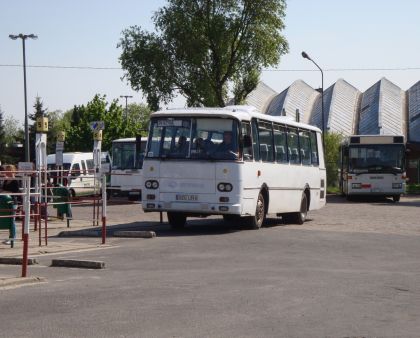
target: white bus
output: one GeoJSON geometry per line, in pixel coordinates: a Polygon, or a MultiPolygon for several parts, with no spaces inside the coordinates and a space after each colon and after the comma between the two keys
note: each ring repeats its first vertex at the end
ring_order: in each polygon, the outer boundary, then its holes
{"type": "Polygon", "coordinates": [[[400,195],[405,192],[406,183],[405,162],[405,144],[403,136],[381,135],[354,135],[345,139],[341,146],[341,163],[340,186],[342,194],[346,196],[349,200],[354,196],[365,196],[372,195],[390,197],[396,202],[400,200],[400,195]]]}
{"type": "Polygon", "coordinates": [[[141,197],[142,181],[142,169],[145,147],[146,147],[147,137],[139,137],[137,138],[125,138],[117,139],[112,141],[112,158],[111,171],[110,186],[108,187],[109,195],[114,194],[128,195],[129,199],[138,199],[141,197]]]}
{"type": "MultiPolygon", "coordinates": [[[[66,153],[63,153],[63,163],[62,168],[63,172],[62,174],[57,171],[56,160],[56,154],[51,154],[47,156],[47,168],[52,171],[50,176],[54,183],[61,183],[65,186],[67,186],[72,196],[90,195],[95,192],[94,163],[92,152],[70,152],[66,153]]],[[[99,189],[98,182],[96,182],[96,190],[99,189]]]]}
{"type": "Polygon", "coordinates": [[[280,215],[289,222],[304,223],[308,210],[320,209],[326,203],[326,174],[322,144],[321,132],[318,128],[290,120],[290,118],[261,114],[252,107],[242,106],[231,106],[223,108],[203,108],[159,111],[151,115],[148,145],[143,166],[144,182],[142,206],[145,212],[167,212],[168,219],[172,228],[179,228],[184,226],[188,216],[222,215],[225,220],[238,220],[241,216],[245,217],[250,227],[256,229],[261,227],[267,213],[280,215]],[[230,150],[228,144],[231,137],[230,150]]]}

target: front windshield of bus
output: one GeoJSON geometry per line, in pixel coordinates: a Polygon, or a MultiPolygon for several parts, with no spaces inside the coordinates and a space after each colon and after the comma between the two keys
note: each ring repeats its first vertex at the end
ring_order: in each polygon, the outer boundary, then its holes
{"type": "Polygon", "coordinates": [[[160,117],[151,119],[148,147],[146,155],[147,158],[201,159],[218,160],[238,160],[238,122],[232,119],[224,118],[194,117],[195,118],[183,117],[160,117]]]}
{"type": "Polygon", "coordinates": [[[354,173],[373,172],[383,172],[400,173],[404,171],[405,155],[405,150],[403,145],[393,144],[388,144],[386,145],[353,145],[349,147],[349,171],[354,173]]]}
{"type": "Polygon", "coordinates": [[[112,146],[112,169],[116,170],[135,169],[139,169],[139,162],[136,158],[136,142],[114,142],[112,146]]]}

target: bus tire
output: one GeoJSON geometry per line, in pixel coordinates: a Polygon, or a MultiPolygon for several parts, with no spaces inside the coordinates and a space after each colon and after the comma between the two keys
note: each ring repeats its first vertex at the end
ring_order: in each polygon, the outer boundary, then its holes
{"type": "Polygon", "coordinates": [[[300,211],[295,213],[291,213],[290,216],[292,222],[296,224],[302,225],[305,221],[307,216],[308,208],[308,199],[306,193],[303,193],[301,201],[300,211]]]}
{"type": "Polygon", "coordinates": [[[399,202],[400,200],[400,196],[398,193],[397,195],[393,195],[392,197],[394,202],[399,202]]]}
{"type": "Polygon", "coordinates": [[[73,189],[71,189],[69,190],[71,198],[73,198],[73,200],[76,196],[75,190],[73,189]]]}
{"type": "Polygon", "coordinates": [[[266,214],[265,201],[264,196],[261,191],[258,196],[255,215],[250,217],[249,218],[249,226],[250,228],[255,230],[260,229],[264,222],[266,214]]]}
{"type": "Polygon", "coordinates": [[[186,222],[186,218],[185,214],[181,213],[173,212],[167,212],[167,215],[168,221],[172,229],[180,229],[184,228],[186,222]]]}

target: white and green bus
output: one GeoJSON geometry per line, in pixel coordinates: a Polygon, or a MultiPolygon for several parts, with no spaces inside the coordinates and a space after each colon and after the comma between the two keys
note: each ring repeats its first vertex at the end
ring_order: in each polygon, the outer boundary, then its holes
{"type": "Polygon", "coordinates": [[[158,111],[151,115],[149,137],[143,167],[144,182],[142,206],[145,212],[167,212],[169,223],[174,228],[184,227],[187,217],[199,216],[220,215],[226,220],[239,220],[242,216],[253,229],[261,228],[267,214],[276,214],[288,221],[301,224],[305,221],[308,210],[317,210],[326,204],[326,172],[324,162],[321,131],[316,127],[296,122],[286,117],[261,114],[255,108],[247,106],[229,106],[224,108],[199,108],[158,111]]]}
{"type": "Polygon", "coordinates": [[[405,160],[405,142],[403,136],[383,135],[354,135],[346,138],[341,146],[341,160],[340,183],[341,192],[349,199],[358,196],[377,196],[392,197],[395,203],[400,200],[400,195],[405,192],[406,183],[405,160]]]}

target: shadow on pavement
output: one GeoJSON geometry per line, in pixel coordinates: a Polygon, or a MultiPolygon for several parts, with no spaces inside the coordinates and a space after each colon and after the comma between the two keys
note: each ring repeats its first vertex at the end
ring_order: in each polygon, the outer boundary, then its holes
{"type": "MultiPolygon", "coordinates": [[[[184,228],[182,229],[171,229],[169,223],[165,222],[161,223],[157,222],[149,221],[115,224],[116,225],[107,226],[107,236],[113,236],[116,231],[154,231],[157,237],[191,236],[212,235],[220,235],[242,231],[256,231],[251,229],[243,222],[227,222],[220,218],[211,218],[205,219],[193,218],[189,218],[184,228]]],[[[82,230],[69,230],[63,231],[58,234],[58,237],[80,237],[101,236],[101,227],[94,227],[82,230]]],[[[268,228],[285,225],[280,217],[268,217],[265,222],[263,227],[268,228]]],[[[307,223],[312,220],[307,219],[307,223]]]]}

